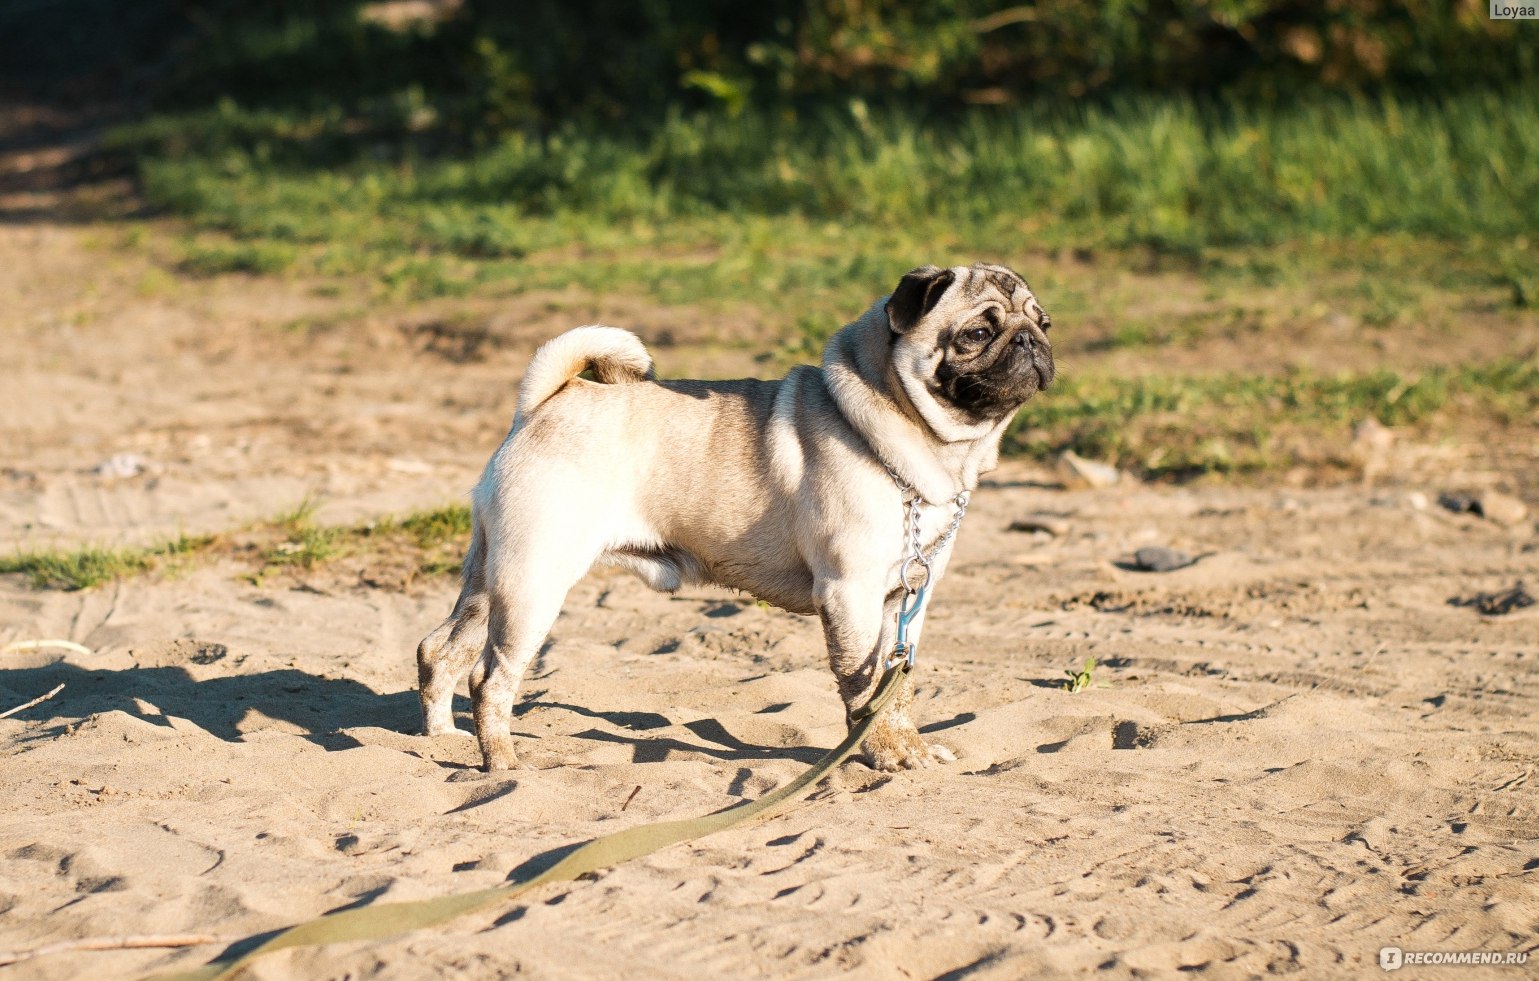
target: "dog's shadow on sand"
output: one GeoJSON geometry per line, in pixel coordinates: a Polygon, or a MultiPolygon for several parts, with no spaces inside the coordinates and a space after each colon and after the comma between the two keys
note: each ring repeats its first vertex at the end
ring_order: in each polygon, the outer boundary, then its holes
{"type": "MultiPolygon", "coordinates": [[[[249,732],[285,722],[297,728],[301,737],[331,752],[365,745],[342,730],[368,727],[414,735],[420,732],[419,702],[415,690],[382,694],[355,680],[319,676],[292,668],[198,679],[182,666],[147,666],[115,670],[92,668],[62,661],[44,666],[0,669],[0,708],[21,704],[62,684],[63,691],[13,718],[56,720],[21,737],[24,741],[49,740],[94,715],[115,711],[158,725],[170,725],[167,716],[185,719],[219,739],[236,742],[249,732]]],[[[546,698],[533,691],[515,710],[515,719],[535,709],[572,713],[605,724],[570,734],[575,738],[631,746],[635,763],[661,762],[683,754],[697,754],[728,762],[786,759],[811,764],[826,752],[814,746],[757,745],[738,738],[716,719],[705,718],[682,724],[696,739],[649,731],[675,725],[668,717],[654,712],[604,711],[546,698]]],[[[464,728],[469,700],[457,694],[454,706],[464,728]]],[[[925,727],[926,732],[960,723],[955,721],[925,727]]]]}
{"type": "Polygon", "coordinates": [[[742,741],[715,719],[701,719],[681,724],[702,742],[694,743],[668,734],[646,735],[647,731],[671,727],[675,722],[660,713],[640,711],[603,711],[545,698],[547,691],[537,690],[527,694],[514,711],[515,720],[535,710],[566,712],[604,722],[623,732],[592,728],[570,734],[575,738],[631,746],[633,763],[653,763],[665,761],[680,753],[706,755],[724,762],[781,759],[788,759],[810,763],[820,759],[824,752],[814,747],[781,747],[756,745],[742,741]]]}
{"type": "Polygon", "coordinates": [[[590,729],[573,734],[577,738],[632,746],[634,763],[654,763],[676,758],[675,754],[699,754],[725,762],[784,759],[810,764],[825,756],[826,750],[813,747],[780,747],[755,745],[741,741],[714,719],[702,719],[684,725],[702,741],[695,743],[666,735],[648,736],[615,733],[597,729],[590,729]]]}
{"type": "MultiPolygon", "coordinates": [[[[670,735],[661,734],[653,736],[637,733],[618,733],[592,728],[572,734],[576,738],[632,746],[632,763],[653,763],[665,761],[680,753],[704,755],[724,762],[747,762],[763,760],[791,760],[810,765],[821,759],[828,750],[810,746],[765,746],[742,741],[716,719],[706,718],[681,724],[700,742],[692,742],[670,735]]],[[[563,709],[617,723],[629,730],[644,730],[672,725],[666,718],[655,713],[601,713],[562,703],[530,702],[522,710],[537,707],[563,709]]],[[[953,718],[920,727],[922,733],[931,733],[965,724],[976,717],[971,713],[963,713],[953,718]]]]}
{"type": "Polygon", "coordinates": [[[302,737],[329,750],[356,748],[364,744],[339,730],[357,727],[375,727],[406,733],[416,733],[420,724],[417,694],[412,690],[384,695],[355,680],[320,677],[292,668],[197,679],[181,666],[137,667],[119,670],[95,669],[65,662],[42,666],[0,670],[0,705],[7,707],[27,701],[61,684],[65,686],[56,696],[13,717],[23,719],[57,718],[56,724],[39,728],[34,738],[54,738],[62,729],[100,713],[119,711],[154,724],[169,725],[164,716],[182,717],[222,740],[233,741],[269,722],[243,725],[252,714],[299,727],[302,737]]]}

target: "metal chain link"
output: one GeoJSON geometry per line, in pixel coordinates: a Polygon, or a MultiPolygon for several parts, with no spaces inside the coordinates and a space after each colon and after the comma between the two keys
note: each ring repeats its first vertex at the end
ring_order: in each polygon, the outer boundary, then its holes
{"type": "Polygon", "coordinates": [[[888,466],[887,471],[906,499],[907,511],[905,543],[907,552],[900,567],[900,585],[904,592],[897,618],[896,638],[892,655],[887,659],[886,666],[888,670],[905,661],[910,668],[915,664],[917,645],[909,643],[907,638],[909,625],[923,607],[932,576],[932,561],[955,538],[969,503],[969,493],[963,490],[953,499],[956,511],[949,525],[932,545],[927,554],[922,544],[921,520],[924,499],[888,466]],[[910,571],[916,562],[923,571],[923,579],[915,586],[910,580],[910,571]]]}
{"type": "Polygon", "coordinates": [[[968,506],[970,498],[969,492],[963,491],[956,496],[953,501],[956,511],[951,522],[943,533],[931,547],[929,557],[931,561],[953,540],[957,533],[968,506]]]}

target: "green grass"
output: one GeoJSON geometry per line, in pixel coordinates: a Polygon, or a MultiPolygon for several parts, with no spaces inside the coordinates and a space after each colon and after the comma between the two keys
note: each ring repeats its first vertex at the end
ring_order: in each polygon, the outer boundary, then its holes
{"type": "Polygon", "coordinates": [[[24,573],[36,588],[69,589],[82,589],[148,569],[153,562],[147,551],[136,549],[109,549],[88,546],[74,551],[40,551],[19,552],[7,558],[0,558],[0,573],[24,573]]]}
{"type": "Polygon", "coordinates": [[[244,273],[271,275],[284,272],[297,260],[298,250],[289,243],[264,241],[227,243],[190,240],[182,245],[182,257],[177,266],[178,270],[191,276],[213,276],[228,273],[244,273]]]}
{"type": "Polygon", "coordinates": [[[0,574],[19,573],[26,575],[35,588],[77,590],[148,571],[159,566],[168,558],[195,554],[209,546],[214,540],[208,537],[179,535],[176,539],[155,546],[110,548],[87,546],[71,550],[19,551],[8,557],[0,557],[0,574]]]}
{"type": "MultiPolygon", "coordinates": [[[[114,145],[135,157],[145,197],[202,230],[182,243],[185,269],[374,276],[390,297],[419,297],[563,287],[641,292],[664,302],[773,294],[815,314],[848,306],[917,262],[1066,248],[1149,249],[1194,261],[1205,249],[1392,235],[1484,244],[1482,276],[1506,284],[1516,304],[1533,303],[1534,235],[1539,213],[1539,94],[1451,96],[1442,101],[1316,99],[1285,109],[1255,110],[1239,104],[1144,98],[1093,108],[1066,106],[964,114],[935,124],[899,116],[825,112],[808,118],[675,116],[648,134],[575,124],[550,134],[513,133],[452,157],[426,155],[405,140],[365,145],[342,135],[354,123],[329,109],[309,114],[245,110],[228,100],[209,110],[156,117],[114,136],[114,145]]],[[[1393,312],[1393,288],[1365,300],[1393,312]]]]}
{"type": "Polygon", "coordinates": [[[1204,473],[1256,473],[1298,463],[1346,466],[1351,425],[1371,416],[1390,426],[1416,427],[1458,416],[1491,425],[1533,427],[1539,423],[1539,362],[1504,359],[1489,363],[1432,369],[1413,375],[1384,370],[1323,375],[1295,371],[1276,376],[1226,375],[1126,377],[1063,374],[1050,391],[1031,402],[1013,423],[1005,441],[1007,450],[1045,458],[1065,450],[1110,461],[1148,477],[1188,477],[1204,473]],[[1303,437],[1313,434],[1313,448],[1299,446],[1303,437]]]}
{"type": "Polygon", "coordinates": [[[418,548],[427,549],[440,547],[447,544],[456,543],[463,547],[471,532],[471,512],[468,506],[458,505],[427,511],[416,512],[399,521],[396,526],[410,537],[418,548]]]}
{"type": "Polygon", "coordinates": [[[313,522],[317,501],[307,498],[291,510],[237,532],[216,536],[180,536],[153,546],[108,548],[89,547],[20,551],[0,559],[0,574],[24,574],[37,589],[76,590],[163,569],[173,560],[187,564],[227,556],[253,567],[251,577],[256,583],[285,570],[310,571],[347,557],[373,558],[404,552],[418,575],[457,574],[469,538],[470,510],[462,505],[413,512],[399,518],[389,516],[357,526],[323,526],[313,522]]]}
{"type": "Polygon", "coordinates": [[[416,569],[422,575],[458,574],[469,540],[471,528],[471,509],[464,505],[453,505],[437,509],[414,512],[401,519],[386,519],[354,532],[355,536],[374,539],[387,538],[404,539],[417,553],[416,569]]]}
{"type": "Polygon", "coordinates": [[[347,530],[329,527],[308,526],[295,530],[267,550],[264,556],[264,567],[296,566],[308,569],[337,557],[342,554],[347,544],[347,530]]]}
{"type": "Polygon", "coordinates": [[[255,575],[260,578],[289,565],[308,570],[343,557],[407,548],[416,554],[416,572],[430,575],[458,571],[470,532],[470,510],[464,505],[413,512],[401,518],[389,516],[358,526],[321,526],[312,521],[317,502],[307,498],[292,511],[277,517],[268,526],[280,536],[262,552],[260,568],[255,575]]]}
{"type": "Polygon", "coordinates": [[[283,566],[295,566],[308,569],[338,556],[345,547],[348,531],[342,528],[317,526],[313,519],[320,502],[312,496],[306,496],[293,508],[274,517],[268,524],[270,529],[279,533],[280,538],[265,549],[262,561],[264,571],[283,566]]]}
{"type": "Polygon", "coordinates": [[[825,116],[792,123],[765,116],[677,116],[643,137],[608,134],[585,124],[541,138],[517,132],[467,156],[340,163],[333,152],[310,151],[312,140],[346,121],[246,112],[228,101],[215,110],[161,118],[118,135],[118,143],[141,151],[146,189],[153,200],[217,226],[274,240],[313,242],[343,237],[388,250],[443,252],[478,259],[521,258],[569,237],[531,217],[581,217],[584,225],[731,215],[798,216],[841,223],[978,225],[1041,232],[1050,243],[1158,244],[1182,247],[1271,241],[1311,234],[1344,236],[1397,231],[1459,238],[1529,234],[1539,222],[1539,96],[1463,95],[1434,103],[1385,100],[1317,101],[1265,112],[1183,99],[1131,100],[1101,108],[975,112],[936,126],[901,117],[825,116]]]}

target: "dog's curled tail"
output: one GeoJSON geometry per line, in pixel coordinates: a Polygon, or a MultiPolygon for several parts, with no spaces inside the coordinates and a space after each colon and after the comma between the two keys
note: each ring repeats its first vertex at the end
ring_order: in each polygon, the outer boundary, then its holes
{"type": "Polygon", "coordinates": [[[590,370],[599,382],[607,384],[648,380],[655,377],[651,359],[639,338],[627,330],[605,326],[583,326],[569,330],[541,346],[532,358],[520,387],[517,408],[518,416],[525,417],[582,372],[590,370]]]}

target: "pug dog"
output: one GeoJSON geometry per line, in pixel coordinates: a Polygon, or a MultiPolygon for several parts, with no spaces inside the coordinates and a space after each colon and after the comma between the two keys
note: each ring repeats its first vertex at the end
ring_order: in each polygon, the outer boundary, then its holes
{"type": "MultiPolygon", "coordinates": [[[[463,566],[463,588],[451,615],[421,642],[417,654],[425,733],[455,733],[451,704],[457,682],[469,671],[475,730],[488,772],[517,766],[510,724],[517,686],[552,626],[571,587],[597,562],[625,568],[661,592],[701,583],[735,588],[793,613],[819,617],[848,722],[874,693],[895,638],[902,563],[909,552],[909,499],[919,497],[923,546],[940,545],[932,560],[931,585],[945,570],[952,543],[942,538],[963,495],[996,465],[1001,438],[1017,409],[1054,379],[1049,317],[1022,276],[1001,264],[915,269],[828,343],[821,367],[800,366],[780,380],[656,381],[650,357],[635,335],[613,327],[579,326],[538,349],[521,384],[513,424],[473,492],[472,540],[463,566]]],[[[865,761],[879,770],[897,770],[955,758],[944,747],[927,745],[910,716],[912,689],[908,682],[862,745],[865,761]]],[[[908,640],[917,643],[923,611],[908,627],[908,640]]]]}

